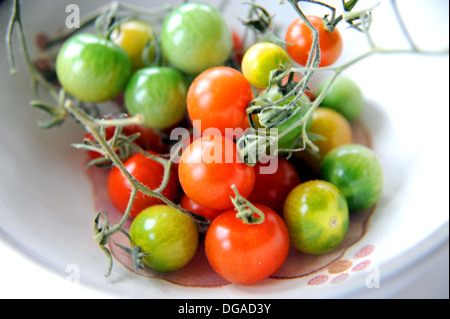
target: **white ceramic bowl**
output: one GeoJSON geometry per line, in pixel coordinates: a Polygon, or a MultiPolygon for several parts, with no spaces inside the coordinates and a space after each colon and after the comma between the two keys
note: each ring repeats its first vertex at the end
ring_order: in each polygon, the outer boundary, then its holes
{"type": "MultiPolygon", "coordinates": [[[[177,286],[161,280],[147,279],[134,275],[116,262],[111,277],[105,278],[106,258],[92,240],[93,219],[95,212],[92,190],[84,171],[85,157],[83,153],[72,148],[69,144],[80,141],[83,133],[71,119],[62,126],[51,130],[38,129],[37,121],[46,119],[42,113],[29,107],[29,101],[33,99],[29,76],[14,34],[14,44],[18,73],[11,78],[4,42],[1,43],[0,78],[1,105],[0,130],[0,250],[2,256],[0,266],[0,296],[60,297],[69,296],[160,298],[341,298],[413,296],[448,297],[448,197],[449,138],[448,55],[391,54],[371,56],[344,72],[358,82],[364,92],[366,103],[363,119],[372,134],[374,148],[385,169],[385,188],[378,207],[371,218],[366,235],[340,258],[349,267],[334,273],[324,269],[303,278],[290,280],[268,280],[258,285],[246,287],[231,285],[219,288],[190,288],[177,286]]],[[[448,1],[399,1],[399,6],[413,38],[423,47],[435,50],[448,48],[448,1]]],[[[67,4],[77,3],[83,15],[107,1],[69,1],[41,0],[23,2],[23,19],[31,53],[36,54],[33,37],[38,30],[52,34],[65,23],[67,4]]],[[[388,1],[382,1],[373,16],[373,38],[379,45],[390,48],[406,48],[407,43],[399,29],[388,1]]],[[[338,63],[345,62],[368,48],[363,36],[343,27],[345,42],[344,54],[338,63]]],[[[274,22],[284,28],[295,15],[288,5],[271,0],[256,1],[275,13],[274,22]]],[[[239,2],[232,0],[227,5],[226,16],[231,25],[241,28],[236,17],[246,18],[239,2]]],[[[0,7],[0,34],[5,35],[11,1],[5,1],[0,7]]],[[[145,1],[131,1],[138,4],[145,1]]],[[[337,8],[341,2],[335,1],[337,8]]],[[[207,1],[216,4],[220,1],[207,1]]]]}

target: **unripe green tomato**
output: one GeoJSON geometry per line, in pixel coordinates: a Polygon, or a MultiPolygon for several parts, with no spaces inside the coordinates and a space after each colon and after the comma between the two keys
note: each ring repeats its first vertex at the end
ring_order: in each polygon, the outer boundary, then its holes
{"type": "Polygon", "coordinates": [[[349,211],[345,198],[338,188],[330,183],[320,180],[313,180],[300,184],[291,191],[286,199],[284,206],[283,217],[289,232],[291,245],[300,251],[309,254],[321,254],[326,253],[336,248],[343,240],[347,234],[349,223],[349,211]]]}
{"type": "Polygon", "coordinates": [[[122,48],[108,40],[92,34],[82,33],[73,36],[65,42],[58,54],[56,61],[56,71],[58,79],[64,89],[76,98],[82,101],[95,103],[102,102],[115,98],[123,91],[129,79],[132,69],[130,60],[127,54],[122,48]]]}
{"type": "MultiPolygon", "coordinates": [[[[359,118],[364,107],[364,98],[361,90],[357,84],[351,79],[347,77],[341,76],[335,80],[321,103],[321,106],[330,108],[335,110],[342,114],[348,121],[353,121],[359,118]]],[[[319,85],[317,89],[317,96],[322,93],[327,86],[330,80],[324,80],[319,85]]]]}
{"type": "Polygon", "coordinates": [[[166,129],[178,123],[184,118],[187,111],[186,101],[188,88],[187,82],[182,74],[178,71],[169,67],[148,67],[139,70],[133,74],[127,86],[125,93],[125,102],[128,112],[132,115],[142,114],[144,117],[144,121],[143,125],[155,129],[166,129]]]}
{"type": "Polygon", "coordinates": [[[156,205],[143,210],[132,222],[129,233],[134,246],[139,246],[144,254],[150,254],[142,258],[143,262],[152,269],[163,272],[167,272],[174,271],[183,267],[192,259],[197,250],[199,239],[197,227],[192,219],[175,208],[165,205],[156,205]]]}
{"type": "MultiPolygon", "coordinates": [[[[283,137],[279,139],[278,144],[278,149],[291,149],[296,147],[296,143],[302,134],[303,126],[299,125],[292,130],[283,137]]],[[[278,129],[278,134],[280,134],[293,125],[302,118],[307,113],[307,108],[302,104],[310,101],[306,95],[302,95],[299,102],[297,104],[298,107],[304,108],[291,118],[285,122],[274,128],[278,129]]],[[[274,87],[267,92],[263,92],[260,96],[274,102],[282,98],[277,87],[274,87]]],[[[259,120],[259,116],[257,114],[254,118],[255,125],[259,128],[263,127],[259,120]]],[[[311,121],[312,117],[310,117],[306,123],[306,128],[307,132],[311,125],[311,121]]],[[[293,100],[293,96],[284,102],[280,104],[281,106],[289,104],[289,102],[293,100]]],[[[261,102],[256,102],[257,104],[261,102]]]]}
{"type": "Polygon", "coordinates": [[[161,41],[163,54],[169,63],[176,68],[189,75],[195,76],[207,69],[224,64],[231,54],[233,45],[232,34],[223,16],[217,9],[206,3],[189,2],[183,4],[171,12],[166,18],[163,24],[161,35],[161,41]]]}
{"type": "Polygon", "coordinates": [[[321,168],[321,178],[333,184],[340,189],[346,198],[350,211],[360,211],[368,208],[374,205],[380,198],[383,188],[383,169],[375,153],[364,145],[350,144],[338,147],[331,151],[325,158],[321,168]]]}

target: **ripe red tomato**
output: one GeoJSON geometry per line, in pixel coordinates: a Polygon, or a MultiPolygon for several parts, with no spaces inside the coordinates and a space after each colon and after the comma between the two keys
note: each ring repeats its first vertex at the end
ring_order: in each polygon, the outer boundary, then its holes
{"type": "Polygon", "coordinates": [[[247,165],[239,160],[236,150],[236,144],[231,140],[225,137],[218,135],[209,135],[195,140],[182,154],[179,165],[179,178],[181,186],[187,196],[200,205],[210,208],[220,210],[225,210],[234,207],[229,197],[235,195],[230,186],[235,185],[242,197],[248,197],[252,191],[254,186],[255,178],[254,168],[247,165]]]}
{"type": "MultiPolygon", "coordinates": [[[[298,18],[289,26],[286,33],[285,42],[292,45],[287,45],[286,49],[292,59],[301,65],[305,66],[308,60],[310,51],[313,43],[313,35],[310,28],[305,23],[302,18],[298,18]]],[[[308,16],[307,18],[314,27],[318,30],[319,36],[320,57],[321,57],[319,67],[323,67],[328,66],[337,61],[341,54],[343,49],[343,41],[339,31],[335,28],[333,32],[330,32],[324,28],[323,20],[321,17],[313,16],[308,16]]]]}
{"type": "Polygon", "coordinates": [[[233,283],[240,284],[251,284],[267,278],[279,269],[284,262],[288,254],[289,248],[289,236],[287,228],[283,220],[278,214],[269,208],[263,205],[254,205],[265,214],[265,220],[260,224],[247,224],[237,217],[234,209],[221,213],[211,224],[207,231],[205,239],[205,250],[207,258],[213,269],[223,278],[233,283]]]}
{"type": "MultiPolygon", "coordinates": [[[[125,167],[131,175],[151,190],[157,189],[161,184],[164,174],[164,166],[152,159],[151,159],[140,153],[136,153],[123,163],[125,167]]],[[[109,174],[107,184],[108,194],[110,199],[113,204],[120,212],[124,213],[128,204],[131,192],[131,185],[128,180],[117,167],[113,167],[109,174]]],[[[134,218],[145,208],[159,204],[163,202],[155,197],[147,196],[139,192],[134,201],[130,214],[130,218],[134,218]]],[[[179,187],[177,175],[177,169],[173,166],[170,174],[170,178],[168,184],[162,193],[163,196],[172,201],[176,201],[179,194],[179,187]]],[[[148,150],[148,154],[157,155],[157,153],[148,150]]]]}
{"type": "Polygon", "coordinates": [[[203,134],[206,129],[213,128],[219,130],[222,135],[225,135],[225,128],[233,129],[240,128],[244,130],[249,127],[249,123],[246,109],[253,99],[253,94],[251,86],[241,72],[229,67],[217,67],[206,70],[197,77],[191,85],[187,97],[187,107],[190,118],[195,128],[203,134]]]}
{"type": "Polygon", "coordinates": [[[300,184],[300,180],[299,175],[294,165],[284,158],[279,156],[269,158],[269,161],[266,165],[259,162],[255,165],[255,186],[252,193],[249,197],[248,200],[253,203],[262,204],[269,207],[281,215],[283,211],[284,201],[291,190],[295,187],[300,184]],[[275,172],[270,174],[265,174],[262,168],[268,168],[269,164],[273,165],[277,164],[277,168],[275,172]],[[274,162],[275,160],[279,163],[274,162]]]}
{"type": "MultiPolygon", "coordinates": [[[[133,142],[137,145],[143,149],[147,150],[151,150],[160,153],[169,153],[169,145],[163,142],[163,138],[160,134],[153,130],[147,127],[140,125],[135,124],[123,127],[123,132],[125,136],[130,136],[138,133],[141,135],[133,142]]],[[[115,131],[115,127],[110,126],[105,128],[105,136],[106,140],[113,138],[115,131]]],[[[101,154],[95,151],[88,151],[87,153],[91,159],[96,159],[102,156],[101,154]]],[[[95,139],[91,133],[85,133],[84,138],[94,141],[95,139]]]]}
{"type": "Polygon", "coordinates": [[[141,125],[135,124],[124,127],[123,131],[125,135],[130,136],[134,134],[139,133],[140,135],[134,142],[143,149],[147,150],[151,150],[160,153],[168,153],[170,148],[168,144],[164,142],[163,136],[152,129],[141,125]]]}
{"type": "Polygon", "coordinates": [[[243,52],[244,48],[244,42],[240,35],[239,35],[237,31],[233,30],[232,29],[233,49],[232,51],[235,56],[236,62],[240,65],[242,62],[244,54],[243,52]]]}
{"type": "Polygon", "coordinates": [[[213,209],[202,206],[196,203],[186,195],[184,194],[182,197],[180,204],[181,207],[194,213],[202,216],[206,218],[211,221],[215,219],[222,211],[220,210],[213,209]]]}
{"type": "MultiPolygon", "coordinates": [[[[105,130],[105,136],[106,140],[107,140],[111,139],[114,135],[115,131],[115,127],[106,127],[105,130]]],[[[102,154],[98,152],[89,150],[87,153],[91,159],[96,159],[102,157],[102,154]]],[[[91,133],[87,132],[84,135],[84,137],[85,141],[86,139],[90,140],[95,141],[95,139],[93,135],[91,133]]]]}

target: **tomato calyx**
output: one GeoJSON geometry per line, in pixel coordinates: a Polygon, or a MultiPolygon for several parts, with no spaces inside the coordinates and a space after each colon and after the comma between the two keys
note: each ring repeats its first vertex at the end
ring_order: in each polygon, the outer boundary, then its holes
{"type": "Polygon", "coordinates": [[[145,266],[143,260],[144,257],[151,255],[151,252],[147,253],[143,253],[141,247],[137,245],[132,246],[132,248],[131,248],[115,243],[116,245],[130,255],[131,258],[133,262],[133,268],[135,273],[138,273],[138,270],[144,270],[145,266]]]}
{"type": "Polygon", "coordinates": [[[235,197],[229,196],[234,205],[235,210],[237,211],[236,218],[239,218],[243,223],[248,224],[262,224],[265,220],[265,214],[248,200],[240,195],[235,185],[231,186],[235,194],[235,197]]]}

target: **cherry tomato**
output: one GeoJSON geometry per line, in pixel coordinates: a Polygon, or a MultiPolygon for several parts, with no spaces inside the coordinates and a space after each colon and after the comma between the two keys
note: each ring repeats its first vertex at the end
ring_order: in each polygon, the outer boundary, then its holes
{"type": "Polygon", "coordinates": [[[235,195],[231,187],[234,184],[242,197],[248,197],[251,193],[253,189],[255,181],[255,175],[254,168],[247,165],[241,162],[236,153],[236,146],[233,141],[225,137],[218,135],[209,135],[195,140],[182,154],[179,165],[179,178],[181,186],[187,196],[200,205],[209,208],[220,210],[225,210],[234,207],[229,197],[235,195]]]}
{"type": "Polygon", "coordinates": [[[200,205],[196,203],[186,195],[184,194],[182,197],[180,204],[181,207],[194,213],[202,216],[206,218],[211,221],[215,219],[222,211],[221,210],[211,209],[200,205]]]}
{"type": "MultiPolygon", "coordinates": [[[[364,107],[364,98],[361,90],[357,84],[350,78],[341,76],[334,81],[321,103],[321,106],[333,109],[339,112],[349,121],[353,121],[359,118],[364,107]]],[[[330,80],[324,80],[319,85],[317,89],[317,95],[321,94],[324,89],[328,86],[330,80]]]]}
{"type": "Polygon", "coordinates": [[[165,129],[178,123],[185,117],[186,111],[187,82],[182,74],[174,69],[167,67],[149,67],[137,71],[131,78],[127,86],[125,93],[125,101],[128,112],[132,115],[142,114],[145,119],[143,125],[156,129],[165,129]]]}
{"type": "Polygon", "coordinates": [[[152,25],[145,21],[133,19],[121,23],[120,27],[115,28],[112,33],[110,39],[125,50],[130,58],[132,65],[133,71],[146,67],[143,57],[144,51],[148,44],[150,46],[147,58],[150,63],[154,60],[155,48],[154,29],[152,25]]]}
{"type": "MultiPolygon", "coordinates": [[[[301,65],[306,66],[313,43],[313,35],[311,30],[301,17],[291,23],[287,30],[285,40],[287,44],[286,49],[289,54],[294,61],[301,65]]],[[[325,29],[322,17],[312,16],[306,16],[309,21],[319,33],[320,61],[319,67],[323,67],[328,66],[337,61],[341,54],[343,49],[343,41],[338,29],[334,29],[333,33],[325,29]]]]}
{"type": "Polygon", "coordinates": [[[255,186],[252,193],[248,198],[250,202],[255,203],[262,204],[269,207],[281,215],[283,211],[284,202],[289,192],[301,182],[296,169],[293,164],[281,156],[273,157],[263,159],[268,163],[260,161],[254,166],[255,170],[255,186]],[[270,174],[265,172],[264,169],[269,169],[271,165],[276,165],[276,171],[270,174]]]}
{"type": "MultiPolygon", "coordinates": [[[[162,164],[140,153],[136,153],[124,162],[124,166],[130,174],[147,187],[152,190],[157,189],[163,180],[164,172],[164,168],[162,164]]],[[[107,184],[108,194],[110,199],[113,204],[120,212],[124,213],[127,207],[130,198],[131,190],[131,185],[128,180],[117,167],[113,167],[109,174],[107,184]]],[[[161,204],[163,202],[155,197],[145,195],[139,191],[134,201],[130,214],[130,218],[135,218],[141,211],[150,206],[161,204]]],[[[177,169],[173,165],[168,184],[162,193],[163,196],[172,201],[177,201],[179,194],[179,186],[177,176],[177,169]]],[[[149,154],[157,156],[157,153],[148,150],[149,154]]]]}
{"type": "Polygon", "coordinates": [[[321,178],[335,185],[340,189],[346,198],[350,211],[359,211],[370,207],[376,204],[380,197],[383,189],[383,169],[374,151],[362,145],[351,144],[341,146],[331,151],[326,157],[323,163],[321,171],[321,178]]]}
{"type": "Polygon", "coordinates": [[[232,51],[235,56],[236,61],[240,66],[241,64],[243,59],[244,53],[243,54],[244,46],[244,42],[240,35],[236,32],[238,31],[233,30],[232,33],[233,47],[232,51]]]}
{"type": "Polygon", "coordinates": [[[270,73],[281,65],[288,67],[289,63],[289,58],[285,50],[276,44],[265,42],[254,44],[254,45],[247,50],[242,61],[242,72],[249,82],[254,86],[258,88],[267,88],[269,85],[270,73]]]}
{"type": "Polygon", "coordinates": [[[139,246],[142,253],[147,254],[143,259],[144,264],[155,270],[163,272],[168,272],[178,270],[187,264],[195,254],[197,250],[199,240],[199,236],[197,228],[193,220],[182,212],[172,207],[164,205],[156,205],[146,209],[134,219],[131,224],[129,233],[132,241],[133,246],[139,246]]]}
{"type": "MultiPolygon", "coordinates": [[[[107,140],[111,139],[114,135],[115,131],[115,127],[106,127],[105,130],[105,136],[106,140],[107,140]]],[[[87,151],[88,154],[91,159],[96,159],[102,157],[102,154],[98,152],[89,150],[91,151],[87,151]]],[[[92,141],[96,141],[95,140],[94,136],[90,133],[89,134],[88,132],[84,134],[84,139],[88,139],[92,141]]]]}
{"type": "Polygon", "coordinates": [[[255,283],[269,277],[279,269],[284,262],[289,252],[289,235],[285,224],[280,216],[275,212],[266,206],[255,204],[255,206],[265,214],[265,219],[263,223],[259,224],[246,224],[240,219],[236,217],[236,211],[233,209],[222,213],[212,222],[206,234],[205,243],[205,250],[207,258],[213,269],[223,278],[233,283],[245,285],[255,283]]]}
{"type": "MultiPolygon", "coordinates": [[[[158,153],[165,153],[169,152],[169,146],[163,141],[163,137],[155,131],[149,128],[145,127],[141,125],[136,124],[123,127],[123,132],[125,136],[130,136],[136,134],[141,134],[138,138],[134,140],[134,143],[143,149],[150,150],[154,151],[158,153]]],[[[116,128],[110,126],[105,128],[105,136],[106,140],[110,140],[114,135],[116,128]]],[[[95,159],[101,157],[102,155],[95,151],[88,151],[87,153],[91,159],[95,159]]],[[[95,141],[94,136],[90,133],[85,133],[84,138],[89,140],[95,141]]]]}
{"type": "Polygon", "coordinates": [[[318,180],[314,180],[300,184],[289,193],[284,206],[283,218],[289,231],[291,245],[302,252],[310,254],[321,254],[326,253],[336,248],[343,240],[347,234],[349,222],[349,212],[347,203],[344,196],[337,187],[332,184],[325,181],[318,180]]]}
{"type": "Polygon", "coordinates": [[[349,122],[338,112],[328,108],[319,107],[313,112],[311,125],[308,131],[321,137],[313,141],[314,143],[319,149],[318,154],[312,154],[306,151],[297,152],[296,156],[303,160],[317,173],[320,171],[320,167],[326,155],[333,149],[341,145],[349,144],[353,142],[353,133],[349,122]]]}
{"type": "Polygon", "coordinates": [[[215,67],[202,72],[194,81],[190,86],[187,97],[187,105],[189,116],[195,128],[203,134],[208,129],[218,129],[225,137],[227,128],[232,129],[241,128],[243,132],[249,125],[246,109],[253,99],[253,94],[251,86],[242,74],[238,71],[229,67],[215,67]]]}
{"type": "Polygon", "coordinates": [[[122,48],[108,40],[91,34],[82,33],[73,36],[63,44],[59,52],[56,61],[56,71],[58,79],[64,89],[76,98],[82,101],[95,103],[102,102],[115,98],[123,91],[131,74],[131,63],[127,54],[122,48]]]}
{"type": "Polygon", "coordinates": [[[197,75],[206,69],[224,64],[231,54],[233,45],[231,32],[223,16],[217,9],[206,3],[189,2],[183,4],[171,12],[166,18],[163,24],[161,35],[163,53],[169,63],[183,72],[192,75],[197,75]]]}
{"type": "Polygon", "coordinates": [[[160,154],[169,152],[169,144],[165,143],[162,135],[156,131],[143,125],[136,124],[132,125],[124,126],[123,131],[125,135],[130,136],[135,134],[139,134],[141,135],[133,142],[145,150],[150,150],[160,154]]]}

